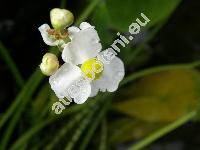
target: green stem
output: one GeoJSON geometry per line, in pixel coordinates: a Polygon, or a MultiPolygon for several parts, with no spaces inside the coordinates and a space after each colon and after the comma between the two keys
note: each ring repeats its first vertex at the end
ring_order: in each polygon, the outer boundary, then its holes
{"type": "Polygon", "coordinates": [[[79,149],[81,150],[85,150],[86,149],[88,144],[89,144],[89,142],[92,137],[92,136],[97,128],[99,124],[105,115],[105,114],[109,107],[107,107],[111,104],[111,100],[112,98],[107,97],[107,98],[104,102],[104,104],[101,109],[98,113],[94,120],[92,125],[89,129],[83,140],[81,145],[79,149]]]}
{"type": "Polygon", "coordinates": [[[81,105],[74,105],[69,108],[68,111],[63,112],[59,117],[57,116],[51,116],[44,121],[42,120],[31,128],[26,132],[14,143],[10,149],[12,150],[19,149],[19,147],[25,143],[27,143],[28,140],[40,131],[45,127],[55,122],[64,117],[68,116],[73,113],[73,114],[80,111],[87,106],[93,106],[95,101],[99,101],[98,100],[99,97],[97,97],[92,101],[87,102],[89,103],[85,103],[81,105]]]}
{"type": "Polygon", "coordinates": [[[41,81],[42,79],[42,75],[43,74],[37,72],[40,72],[39,70],[37,70],[39,71],[34,73],[31,79],[25,86],[23,89],[24,89],[17,98],[14,102],[10,109],[9,109],[8,113],[5,114],[0,122],[0,127],[2,127],[5,122],[12,113],[17,106],[19,105],[17,112],[16,112],[7,128],[7,129],[3,135],[1,143],[0,142],[1,148],[3,150],[4,148],[5,150],[11,135],[17,122],[19,119],[21,114],[25,108],[25,107],[32,95],[36,89],[36,88],[41,81]],[[22,99],[23,101],[22,103],[21,101],[22,99]],[[21,102],[21,104],[19,103],[21,102]]]}
{"type": "Polygon", "coordinates": [[[82,133],[88,125],[94,114],[96,109],[92,111],[87,112],[89,113],[88,116],[87,115],[81,123],[80,121],[80,126],[76,129],[72,136],[71,141],[68,142],[64,149],[67,150],[72,150],[75,144],[78,140],[82,133]]]}
{"type": "Polygon", "coordinates": [[[106,118],[104,118],[104,120],[102,122],[101,132],[101,136],[99,150],[106,150],[107,148],[107,125],[106,118]]]}
{"type": "Polygon", "coordinates": [[[98,108],[99,110],[99,105],[101,105],[99,102],[94,108],[93,106],[93,110],[90,110],[90,114],[83,120],[80,126],[75,132],[70,142],[66,145],[65,150],[72,150],[75,144],[78,140],[82,133],[86,128],[91,121],[92,120],[92,116],[98,111],[98,115],[94,118],[98,118],[93,121],[92,122],[92,126],[87,133],[84,139],[83,138],[83,143],[86,143],[80,146],[80,149],[84,149],[87,147],[85,147],[89,141],[89,140],[93,134],[93,132],[96,128],[98,125],[100,121],[103,117],[108,107],[108,103],[109,105],[111,101],[106,98],[106,95],[103,95],[105,96],[101,99],[101,103],[103,103],[102,109],[101,107],[99,111],[98,108]],[[105,106],[107,107],[104,107],[105,106]]]}
{"type": "MultiPolygon", "coordinates": [[[[8,128],[10,129],[8,130],[7,130],[3,137],[3,140],[1,141],[2,147],[2,149],[5,149],[8,143],[10,137],[19,118],[26,105],[30,98],[29,94],[30,95],[32,95],[34,91],[35,91],[39,84],[42,80],[44,77],[43,75],[42,77],[40,71],[37,70],[29,80],[25,87],[22,90],[15,100],[13,104],[12,104],[10,108],[1,119],[0,122],[0,130],[2,127],[11,115],[15,110],[20,103],[20,102],[24,100],[25,101],[23,107],[18,107],[22,109],[20,109],[19,113],[16,114],[11,122],[11,123],[8,128]],[[29,91],[29,88],[33,86],[28,83],[30,83],[35,82],[36,79],[36,81],[37,82],[32,84],[36,84],[35,85],[32,91],[29,91]],[[27,91],[28,95],[26,93],[27,91]]],[[[97,4],[99,0],[95,0],[90,3],[90,5],[86,9],[81,16],[77,21],[77,25],[78,24],[88,17],[89,13],[90,14],[97,4]]]]}
{"type": "MultiPolygon", "coordinates": [[[[90,103],[85,107],[87,108],[84,108],[82,112],[78,113],[75,117],[74,116],[72,121],[71,121],[58,132],[60,133],[57,133],[56,137],[43,149],[48,150],[50,150],[54,148],[56,144],[60,141],[61,138],[67,134],[67,131],[69,131],[74,127],[76,123],[80,122],[83,118],[85,116],[89,113],[92,107],[94,107],[95,104],[94,103],[90,103]]],[[[95,101],[99,101],[100,98],[98,99],[99,98],[95,99],[95,101]]]]}
{"type": "Polygon", "coordinates": [[[87,109],[88,116],[84,118],[84,120],[80,123],[81,125],[77,128],[79,129],[76,129],[74,134],[71,139],[71,141],[69,141],[65,147],[65,150],[69,150],[73,149],[74,146],[77,141],[78,140],[82,133],[87,127],[91,120],[93,115],[94,115],[97,110],[98,108],[99,110],[99,105],[101,105],[101,103],[105,101],[105,99],[107,96],[107,94],[103,94],[103,96],[98,98],[95,103],[90,106],[89,109],[87,109]]]}
{"type": "Polygon", "coordinates": [[[200,61],[195,61],[191,63],[173,64],[175,65],[165,65],[151,68],[140,71],[133,74],[125,78],[120,84],[123,85],[128,83],[134,80],[145,76],[148,75],[156,73],[163,71],[175,69],[190,69],[200,66],[200,61]]]}
{"type": "Polygon", "coordinates": [[[150,31],[149,35],[145,39],[133,52],[127,59],[126,62],[128,65],[131,64],[131,63],[138,55],[144,48],[146,44],[147,43],[159,32],[157,31],[161,31],[160,30],[166,22],[167,21],[164,21],[162,22],[151,31],[150,31]]]}
{"type": "MultiPolygon", "coordinates": [[[[126,84],[139,78],[155,73],[163,71],[165,71],[173,69],[181,69],[186,68],[184,69],[189,68],[187,69],[198,67],[196,66],[200,66],[200,61],[195,61],[197,62],[182,64],[172,65],[168,65],[156,67],[151,68],[137,72],[127,77],[122,81],[121,86],[126,84]]],[[[16,145],[22,145],[20,144],[27,140],[33,135],[39,131],[45,126],[48,124],[44,122],[42,126],[39,125],[30,130],[30,134],[28,131],[24,136],[23,135],[21,139],[16,142],[16,145]],[[34,131],[34,132],[32,131],[33,129],[34,131]],[[37,130],[34,129],[36,128],[37,130]]],[[[79,106],[78,109],[76,110],[79,110],[79,106]]]]}
{"type": "MultiPolygon", "coordinates": [[[[56,116],[49,118],[45,121],[42,121],[34,126],[26,132],[14,143],[10,149],[13,150],[17,149],[22,145],[25,143],[32,137],[40,131],[45,127],[50,124],[54,122],[55,122],[61,118],[62,118],[72,113],[74,113],[81,110],[82,108],[86,106],[86,104],[90,107],[92,107],[96,104],[93,102],[98,102],[101,97],[99,96],[98,96],[92,101],[88,101],[90,102],[81,105],[77,105],[71,106],[71,109],[70,107],[69,111],[64,112],[61,116],[57,117],[56,116]]],[[[87,111],[89,111],[88,109],[87,111]]]]}
{"type": "MultiPolygon", "coordinates": [[[[84,20],[85,16],[89,15],[89,14],[93,8],[98,4],[96,3],[100,0],[94,0],[92,4],[91,2],[91,6],[90,4],[88,8],[86,12],[85,10],[85,14],[84,12],[82,16],[81,16],[83,19],[78,20],[77,23],[78,25],[81,21],[80,20],[84,20]]],[[[131,81],[129,80],[134,80],[132,79],[137,78],[137,76],[131,78],[127,78],[129,79],[125,82],[123,83],[127,83],[131,81]]],[[[17,114],[17,118],[20,118],[18,116],[21,116],[19,115],[18,115],[17,114]]],[[[16,124],[16,121],[14,121],[14,124],[16,124]]],[[[31,99],[29,97],[26,99],[31,99]]],[[[1,126],[1,121],[0,123],[0,128],[1,126]]],[[[5,122],[5,121],[6,120],[2,121],[5,122]]],[[[14,127],[13,125],[12,129],[14,127]]],[[[141,74],[144,75],[146,74],[141,74]]],[[[16,120],[17,120],[17,119],[13,119],[16,120]]],[[[152,73],[151,71],[150,73],[152,73]]],[[[25,96],[24,98],[26,98],[25,96]]],[[[12,134],[12,131],[11,132],[12,134]]]]}
{"type": "MultiPolygon", "coordinates": [[[[44,77],[41,73],[41,72],[38,67],[35,72],[34,72],[26,83],[23,87],[19,94],[18,94],[13,102],[7,111],[5,112],[0,121],[0,130],[1,130],[3,126],[9,118],[14,112],[17,108],[20,109],[24,109],[24,107],[22,107],[22,103],[27,103],[30,99],[30,98],[35,91],[38,86],[44,77]],[[19,108],[18,106],[21,104],[21,105],[19,108]]],[[[53,49],[52,47],[50,51],[53,52],[57,53],[59,51],[55,51],[54,47],[53,49]]]]}
{"type": "Polygon", "coordinates": [[[66,9],[66,6],[67,0],[61,0],[61,2],[60,7],[64,9],[65,7],[66,9]]]}
{"type": "Polygon", "coordinates": [[[90,4],[88,5],[86,9],[77,20],[76,23],[76,25],[78,25],[88,17],[97,5],[98,4],[100,0],[92,0],[90,4]]]}
{"type": "Polygon", "coordinates": [[[26,143],[26,141],[36,133],[46,126],[56,120],[51,119],[49,120],[47,120],[39,123],[35,126],[31,128],[32,129],[21,137],[23,138],[21,138],[9,149],[14,150],[20,149],[19,148],[22,144],[26,143]]]}
{"type": "MultiPolygon", "coordinates": [[[[170,124],[155,132],[149,136],[145,138],[138,143],[130,147],[129,150],[139,150],[150,144],[156,140],[163,136],[171,131],[175,130],[177,128],[190,120],[195,116],[196,112],[194,111],[182,117],[176,121],[170,124]]],[[[161,66],[148,69],[138,72],[132,75],[131,75],[124,80],[123,81],[121,84],[122,85],[129,83],[131,81],[135,80],[144,76],[159,72],[164,71],[170,70],[173,69],[191,69],[200,66],[200,61],[194,61],[196,62],[182,64],[172,65],[161,66]]]]}
{"type": "Polygon", "coordinates": [[[189,121],[195,116],[196,112],[194,111],[192,112],[188,113],[190,114],[185,115],[176,121],[171,123],[168,125],[156,131],[150,135],[134,145],[128,148],[130,149],[127,150],[139,150],[143,148],[160,138],[172,131],[176,129],[182,125],[189,121]]]}
{"type": "MultiPolygon", "coordinates": [[[[23,99],[28,100],[29,95],[31,96],[32,94],[35,90],[35,86],[32,86],[41,81],[42,77],[42,76],[39,70],[37,70],[31,77],[27,83],[25,85],[22,90],[14,101],[10,107],[2,117],[0,121],[0,129],[2,128],[5,123],[15,110],[20,104],[23,99]]],[[[17,108],[20,109],[20,107],[17,108]]]]}
{"type": "Polygon", "coordinates": [[[74,127],[76,123],[80,122],[83,117],[89,112],[85,110],[85,111],[82,112],[73,117],[73,120],[72,120],[65,126],[61,129],[60,130],[57,134],[55,138],[43,149],[46,150],[52,150],[54,147],[60,140],[61,139],[66,135],[68,131],[69,131],[74,127]]]}
{"type": "Polygon", "coordinates": [[[17,84],[18,84],[19,87],[22,87],[24,83],[24,82],[23,78],[18,69],[16,65],[13,60],[8,51],[1,41],[0,42],[0,54],[1,58],[5,61],[10,71],[15,79],[17,84]]]}

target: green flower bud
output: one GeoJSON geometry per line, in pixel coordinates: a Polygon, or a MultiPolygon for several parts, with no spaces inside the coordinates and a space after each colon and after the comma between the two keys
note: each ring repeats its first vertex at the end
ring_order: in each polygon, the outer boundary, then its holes
{"type": "Polygon", "coordinates": [[[50,18],[52,26],[56,29],[62,30],[63,29],[69,26],[73,23],[74,19],[74,17],[72,13],[73,12],[68,11],[70,10],[63,9],[55,8],[51,10],[50,13],[50,18]]]}
{"type": "Polygon", "coordinates": [[[40,63],[40,68],[43,74],[49,76],[55,73],[56,69],[57,71],[59,67],[59,62],[57,56],[51,53],[47,53],[43,56],[42,61],[41,65],[40,63]]]}

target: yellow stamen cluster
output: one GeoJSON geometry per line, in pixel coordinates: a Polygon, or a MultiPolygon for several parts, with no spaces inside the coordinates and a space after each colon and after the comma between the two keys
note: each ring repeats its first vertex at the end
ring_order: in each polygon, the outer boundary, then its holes
{"type": "Polygon", "coordinates": [[[93,80],[100,79],[98,78],[102,75],[103,67],[103,63],[95,58],[91,58],[93,59],[90,59],[86,61],[81,65],[81,69],[82,71],[88,79],[93,80]]]}

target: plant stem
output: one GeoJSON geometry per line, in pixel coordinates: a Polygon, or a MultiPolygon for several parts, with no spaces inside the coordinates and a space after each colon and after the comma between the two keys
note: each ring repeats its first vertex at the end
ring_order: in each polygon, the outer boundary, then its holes
{"type": "Polygon", "coordinates": [[[90,121],[95,113],[95,111],[97,108],[97,107],[94,108],[96,109],[92,111],[88,111],[88,115],[86,116],[82,122],[80,122],[80,124],[78,128],[77,128],[72,136],[71,140],[68,142],[64,149],[67,150],[72,150],[75,144],[78,140],[83,132],[90,122],[90,121]]]}
{"type": "MultiPolygon", "coordinates": [[[[53,149],[55,145],[59,142],[61,138],[67,134],[67,132],[71,130],[76,124],[76,123],[80,122],[83,118],[84,117],[89,113],[92,107],[94,107],[95,104],[94,103],[90,103],[83,109],[81,110],[84,110],[79,113],[74,117],[73,116],[73,120],[69,121],[70,122],[59,131],[54,139],[48,144],[47,145],[44,149],[47,150],[49,150],[53,149]]],[[[101,99],[96,98],[95,101],[99,101],[101,99]]]]}
{"type": "Polygon", "coordinates": [[[24,82],[23,78],[18,69],[16,65],[13,60],[8,51],[1,41],[0,42],[0,55],[7,65],[14,78],[15,79],[18,86],[21,87],[23,86],[24,82]]]}
{"type": "MultiPolygon", "coordinates": [[[[61,118],[63,118],[63,117],[75,112],[80,111],[80,109],[83,107],[79,107],[82,106],[84,107],[86,104],[82,104],[77,107],[77,105],[71,106],[70,111],[65,112],[61,115],[63,116],[55,117],[47,118],[47,120],[43,121],[42,121],[34,126],[26,132],[14,143],[10,149],[13,150],[19,149],[19,147],[25,143],[27,143],[28,140],[40,131],[45,127],[50,124],[57,121],[61,118]]],[[[92,102],[94,101],[95,102],[100,101],[98,100],[102,97],[99,96],[97,97],[92,101],[88,102],[87,105],[87,106],[92,107],[96,104],[92,102]]]]}
{"type": "MultiPolygon", "coordinates": [[[[45,75],[42,75],[40,70],[38,67],[23,87],[22,89],[16,97],[15,99],[7,111],[5,112],[0,121],[0,130],[1,130],[3,126],[9,118],[14,112],[17,108],[18,107],[18,109],[25,109],[21,106],[23,105],[22,103],[27,103],[30,99],[30,98],[35,91],[36,89],[39,85],[42,80],[43,80],[44,76],[45,75]],[[18,106],[20,105],[21,104],[21,105],[19,108],[18,106]]],[[[53,48],[51,48],[51,52],[55,51],[55,49],[53,48]]],[[[54,52],[56,53],[59,51],[54,52]]],[[[24,106],[26,106],[25,104],[24,106]]]]}
{"type": "Polygon", "coordinates": [[[10,123],[7,128],[7,129],[3,135],[0,145],[2,150],[7,148],[6,147],[7,145],[11,135],[18,120],[25,107],[32,95],[36,89],[36,88],[41,81],[42,79],[42,75],[41,73],[37,73],[40,71],[38,69],[38,72],[36,72],[33,75],[31,79],[24,87],[23,89],[24,89],[19,95],[9,110],[3,117],[0,122],[0,129],[3,126],[5,122],[9,117],[17,106],[19,105],[18,110],[13,117],[10,123]],[[22,103],[20,105],[20,102],[22,103]],[[23,99],[23,102],[21,102],[22,101],[23,99]]]}
{"type": "MultiPolygon", "coordinates": [[[[30,93],[34,92],[34,89],[33,84],[36,83],[40,82],[41,80],[41,73],[40,75],[39,70],[37,70],[31,77],[24,87],[23,89],[14,101],[11,106],[2,117],[0,121],[0,129],[2,128],[5,123],[15,110],[22,100],[23,99],[25,98],[26,100],[29,98],[26,98],[30,95],[32,94],[30,93]]],[[[19,108],[20,110],[20,107],[19,108]]]]}
{"type": "Polygon", "coordinates": [[[144,48],[147,43],[157,34],[164,25],[165,24],[167,19],[166,20],[162,22],[151,31],[150,30],[148,37],[147,35],[147,39],[146,37],[143,42],[136,48],[135,49],[131,55],[127,58],[126,62],[128,65],[131,64],[131,63],[138,55],[144,48]]]}
{"type": "Polygon", "coordinates": [[[104,118],[102,122],[101,132],[101,136],[99,150],[106,150],[107,148],[107,125],[106,118],[104,118]]]}
{"type": "Polygon", "coordinates": [[[92,0],[90,4],[88,5],[86,9],[80,16],[77,20],[75,24],[78,25],[88,17],[97,5],[98,4],[100,0],[92,0]]]}
{"type": "Polygon", "coordinates": [[[87,116],[85,115],[89,112],[85,110],[83,112],[79,113],[75,116],[73,118],[73,120],[72,120],[65,126],[61,129],[59,131],[56,136],[44,149],[45,150],[52,150],[55,146],[67,133],[69,131],[74,127],[76,123],[80,122],[84,116],[87,116]]]}
{"type": "MultiPolygon", "coordinates": [[[[9,130],[6,131],[1,142],[2,146],[2,149],[5,149],[8,143],[10,137],[19,118],[26,105],[29,100],[31,95],[33,94],[37,87],[44,77],[45,76],[41,76],[41,74],[39,70],[37,68],[37,70],[31,77],[26,85],[22,90],[15,100],[11,107],[5,114],[1,119],[0,122],[0,130],[4,124],[15,110],[20,103],[20,102],[24,100],[25,101],[22,108],[21,106],[19,112],[17,112],[10,124],[8,128],[9,130]],[[34,86],[35,85],[32,91],[29,91],[29,88],[33,86],[32,85],[28,83],[32,83],[33,82],[34,86]],[[34,83],[35,80],[39,82],[34,83]]],[[[86,9],[81,16],[77,21],[77,25],[78,24],[88,17],[88,16],[92,11],[98,3],[99,0],[95,0],[90,3],[90,4],[86,9]]]]}
{"type": "MultiPolygon", "coordinates": [[[[200,66],[200,61],[195,61],[197,62],[183,64],[169,65],[162,66],[156,67],[151,68],[140,71],[133,74],[127,77],[122,81],[121,86],[126,84],[139,78],[155,73],[163,71],[165,71],[173,69],[190,69],[195,67],[200,66]]],[[[37,129],[41,129],[42,127],[41,128],[37,128],[37,129]]],[[[37,132],[39,131],[37,130],[36,130],[37,132]]],[[[35,132],[30,132],[33,133],[35,132]]],[[[33,134],[28,134],[31,135],[33,134]]],[[[46,125],[45,123],[44,125],[46,125]]],[[[24,137],[26,137],[25,135],[24,137]]],[[[30,136],[29,137],[30,139],[30,136]]],[[[18,142],[17,143],[18,145],[18,142]]]]}
{"type": "Polygon", "coordinates": [[[101,121],[105,115],[109,107],[107,107],[111,104],[112,98],[111,99],[109,95],[107,98],[107,99],[104,100],[103,105],[101,109],[98,113],[94,120],[92,125],[89,129],[83,140],[81,145],[80,146],[79,150],[84,150],[86,149],[88,144],[89,144],[91,138],[101,121]]]}
{"type": "Polygon", "coordinates": [[[195,61],[191,63],[173,64],[175,65],[165,65],[156,67],[148,68],[150,69],[145,69],[141,71],[135,73],[131,75],[130,75],[124,79],[121,83],[121,85],[124,85],[134,80],[145,76],[148,75],[156,73],[163,71],[171,70],[176,69],[190,69],[200,66],[200,61],[195,61]]]}
{"type": "Polygon", "coordinates": [[[60,7],[64,9],[65,7],[66,9],[66,6],[67,0],[61,0],[61,2],[60,7]]]}
{"type": "Polygon", "coordinates": [[[134,145],[129,148],[128,150],[139,150],[143,148],[160,138],[172,131],[189,121],[195,116],[196,112],[194,111],[190,112],[189,114],[185,115],[179,119],[160,129],[156,131],[150,135],[134,145]]]}

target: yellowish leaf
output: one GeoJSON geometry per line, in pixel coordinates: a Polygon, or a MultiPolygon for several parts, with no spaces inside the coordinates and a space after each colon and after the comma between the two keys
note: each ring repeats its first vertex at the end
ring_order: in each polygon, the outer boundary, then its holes
{"type": "Polygon", "coordinates": [[[168,122],[173,121],[180,117],[189,111],[195,109],[197,105],[198,100],[200,97],[199,91],[198,93],[199,85],[197,84],[200,80],[200,74],[195,70],[191,70],[181,69],[179,70],[172,70],[163,72],[148,76],[140,80],[135,86],[133,93],[133,98],[120,102],[114,106],[115,108],[125,114],[141,119],[145,121],[154,122],[168,122]]]}

